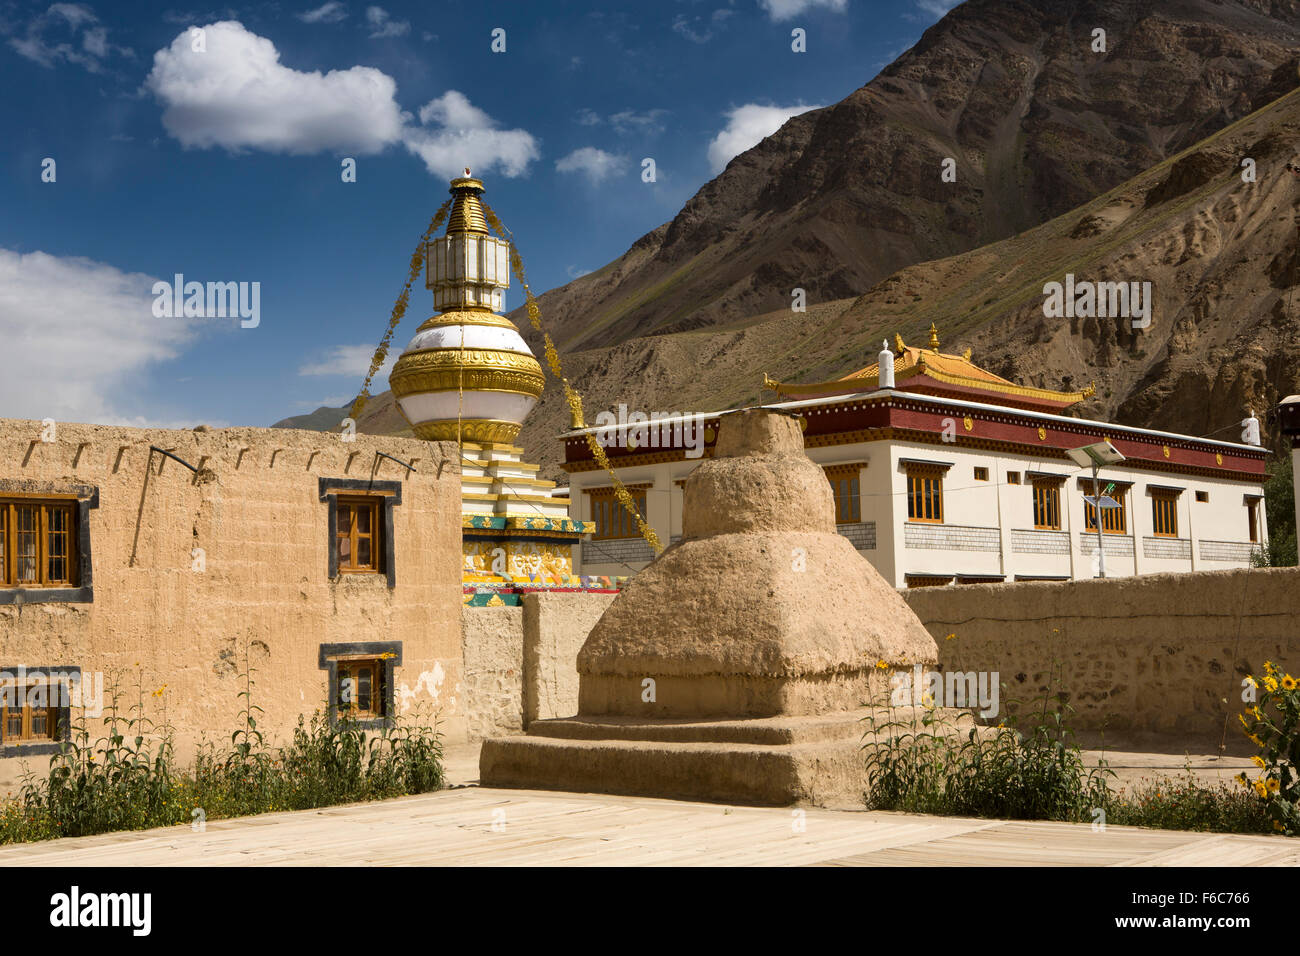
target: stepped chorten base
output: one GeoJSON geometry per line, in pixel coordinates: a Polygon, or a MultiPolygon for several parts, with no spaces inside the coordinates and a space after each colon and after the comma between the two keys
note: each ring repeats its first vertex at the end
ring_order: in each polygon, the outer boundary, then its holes
{"type": "MultiPolygon", "coordinates": [[[[480,760],[480,784],[491,787],[604,793],[775,806],[806,804],[836,808],[862,808],[867,785],[863,745],[870,715],[880,722],[891,719],[887,708],[863,709],[822,715],[705,721],[575,717],[532,722],[526,736],[484,740],[480,760]]],[[[965,712],[952,711],[943,716],[964,732],[973,724],[965,712]]],[[[912,708],[895,708],[891,718],[910,723],[912,708]]]]}

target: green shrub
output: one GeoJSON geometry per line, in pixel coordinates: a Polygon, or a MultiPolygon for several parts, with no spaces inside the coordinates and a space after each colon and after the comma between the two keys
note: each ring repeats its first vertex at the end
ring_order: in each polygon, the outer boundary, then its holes
{"type": "MultiPolygon", "coordinates": [[[[396,718],[381,731],[367,731],[348,718],[334,723],[317,711],[308,722],[300,715],[291,741],[281,749],[268,748],[256,721],[263,710],[252,702],[252,668],[245,668],[239,715],[241,726],[230,735],[229,745],[220,751],[210,742],[201,743],[190,771],[175,770],[172,733],[165,716],[157,727],[145,714],[143,690],[137,679],[137,703],[123,715],[117,678],[110,679],[104,736],[93,740],[83,721],[70,729],[70,737],[50,760],[49,772],[42,780],[27,772],[17,798],[0,803],[0,844],[190,823],[199,814],[205,820],[276,811],[303,809],[433,791],[444,786],[441,736],[435,726],[396,718]]],[[[164,687],[151,695],[163,698],[164,687]]]]}

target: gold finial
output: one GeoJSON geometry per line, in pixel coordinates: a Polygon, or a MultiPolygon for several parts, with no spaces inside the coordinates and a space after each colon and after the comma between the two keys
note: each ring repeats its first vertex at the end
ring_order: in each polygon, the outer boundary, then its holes
{"type": "Polygon", "coordinates": [[[1096,385],[1095,380],[1082,390],[1082,394],[1086,397],[1092,397],[1096,391],[1096,385]]]}
{"type": "Polygon", "coordinates": [[[479,196],[484,191],[482,181],[471,177],[466,166],[466,176],[451,180],[451,193],[454,198],[445,233],[469,232],[481,235],[488,235],[487,223],[479,196]]]}
{"type": "Polygon", "coordinates": [[[768,390],[779,391],[779,382],[773,379],[764,371],[764,376],[763,387],[768,390]]]}
{"type": "Polygon", "coordinates": [[[570,400],[570,407],[571,429],[576,429],[586,428],[581,398],[570,386],[566,376],[562,381],[563,391],[570,400]]]}
{"type": "Polygon", "coordinates": [[[901,355],[906,351],[906,347],[900,334],[895,333],[895,341],[896,351],[901,355]]]}
{"type": "Polygon", "coordinates": [[[929,342],[929,348],[937,351],[940,346],[937,329],[933,321],[929,330],[930,337],[929,342]]]}
{"type": "Polygon", "coordinates": [[[972,349],[968,347],[963,351],[962,356],[965,361],[970,362],[972,357],[972,349]]]}

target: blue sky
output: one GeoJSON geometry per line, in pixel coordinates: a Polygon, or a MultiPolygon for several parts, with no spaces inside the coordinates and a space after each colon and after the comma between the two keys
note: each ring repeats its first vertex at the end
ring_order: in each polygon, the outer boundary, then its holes
{"type": "MultiPolygon", "coordinates": [[[[0,1],[0,355],[0,417],[179,425],[257,425],[352,398],[385,325],[416,241],[446,193],[446,179],[467,163],[486,181],[488,200],[512,229],[537,293],[604,265],[675,212],[727,162],[800,109],[833,103],[867,82],[954,4],[953,0],[669,0],[633,3],[493,2],[351,3],[340,0],[192,9],[143,3],[19,3],[0,1]],[[236,319],[155,316],[153,285],[178,273],[195,282],[260,282],[260,323],[247,329],[236,319]],[[807,53],[790,50],[794,28],[806,31],[807,53]],[[655,160],[657,182],[641,181],[645,157],[655,160]],[[356,161],[356,182],[342,182],[342,161],[356,161]],[[496,29],[504,30],[504,53],[491,50],[496,29]]],[[[396,355],[433,308],[421,278],[395,342],[396,355]]],[[[506,296],[510,309],[522,301],[517,282],[506,296]]]]}

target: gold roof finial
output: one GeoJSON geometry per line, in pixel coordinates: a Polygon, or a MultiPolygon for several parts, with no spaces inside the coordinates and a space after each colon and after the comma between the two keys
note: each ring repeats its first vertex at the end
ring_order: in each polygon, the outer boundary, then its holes
{"type": "Polygon", "coordinates": [[[895,343],[896,351],[901,355],[905,352],[906,348],[904,341],[899,333],[895,333],[895,343]]]}
{"type": "Polygon", "coordinates": [[[933,321],[929,330],[930,337],[929,342],[929,348],[937,351],[940,346],[937,329],[933,321]]]}
{"type": "Polygon", "coordinates": [[[965,361],[970,362],[972,357],[972,347],[967,347],[963,352],[962,356],[965,361]]]}

